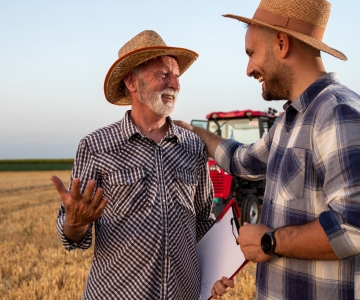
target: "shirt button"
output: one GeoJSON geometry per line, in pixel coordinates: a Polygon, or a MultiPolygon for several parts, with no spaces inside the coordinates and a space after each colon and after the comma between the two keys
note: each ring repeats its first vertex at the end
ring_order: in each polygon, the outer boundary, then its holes
{"type": "Polygon", "coordinates": [[[165,281],[163,284],[166,288],[167,284],[165,281]]]}
{"type": "Polygon", "coordinates": [[[289,132],[290,131],[290,127],[286,127],[286,131],[289,132]]]}
{"type": "Polygon", "coordinates": [[[130,179],[127,179],[127,183],[130,183],[130,179]]]}
{"type": "Polygon", "coordinates": [[[164,257],[166,260],[168,257],[168,255],[165,254],[164,257]]]}
{"type": "Polygon", "coordinates": [[[164,198],[163,200],[164,204],[166,201],[164,198]]]}

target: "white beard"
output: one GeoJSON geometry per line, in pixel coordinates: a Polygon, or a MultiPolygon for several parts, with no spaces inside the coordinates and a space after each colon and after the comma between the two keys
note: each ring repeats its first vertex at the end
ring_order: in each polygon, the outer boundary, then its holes
{"type": "Polygon", "coordinates": [[[178,92],[168,88],[164,89],[165,90],[155,92],[148,89],[147,83],[143,79],[140,75],[138,78],[139,85],[138,83],[138,97],[139,101],[143,103],[149,107],[155,114],[162,117],[166,117],[170,115],[173,111],[175,107],[175,103],[177,99],[178,92]],[[173,102],[163,103],[161,96],[165,94],[173,96],[173,102]]]}

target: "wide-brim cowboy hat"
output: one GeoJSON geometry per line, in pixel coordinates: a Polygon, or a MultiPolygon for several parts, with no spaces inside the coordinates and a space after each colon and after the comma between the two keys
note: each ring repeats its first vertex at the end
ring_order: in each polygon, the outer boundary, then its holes
{"type": "Polygon", "coordinates": [[[157,32],[149,30],[145,30],[134,37],[121,48],[118,53],[118,58],[110,68],[106,76],[104,84],[104,91],[106,99],[111,103],[117,105],[131,105],[131,100],[127,94],[125,85],[123,81],[124,77],[135,67],[153,58],[160,56],[171,56],[176,58],[179,68],[180,76],[184,73],[198,57],[197,53],[188,49],[176,47],[168,47],[157,32]]]}
{"type": "Polygon", "coordinates": [[[261,1],[252,19],[231,14],[225,14],[224,17],[232,18],[248,24],[254,24],[273,29],[277,31],[283,32],[319,50],[327,53],[342,60],[347,60],[347,57],[339,51],[330,47],[322,42],[323,37],[330,14],[331,8],[331,4],[325,0],[261,0],[261,1]]]}

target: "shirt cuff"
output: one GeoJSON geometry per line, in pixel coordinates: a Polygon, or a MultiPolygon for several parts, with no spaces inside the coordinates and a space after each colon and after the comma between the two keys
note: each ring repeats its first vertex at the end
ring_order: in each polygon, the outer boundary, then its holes
{"type": "Polygon", "coordinates": [[[352,245],[351,240],[347,231],[342,226],[342,222],[338,215],[335,211],[331,210],[327,211],[321,213],[319,217],[319,221],[325,232],[328,238],[330,244],[336,255],[341,259],[350,259],[354,257],[359,255],[357,249],[352,245]]]}
{"type": "Polygon", "coordinates": [[[64,216],[60,216],[57,220],[56,229],[58,235],[64,247],[67,251],[70,251],[76,249],[83,249],[83,250],[87,249],[91,246],[92,240],[92,224],[90,224],[89,228],[86,234],[82,240],[78,242],[72,242],[67,239],[63,232],[64,216]]]}

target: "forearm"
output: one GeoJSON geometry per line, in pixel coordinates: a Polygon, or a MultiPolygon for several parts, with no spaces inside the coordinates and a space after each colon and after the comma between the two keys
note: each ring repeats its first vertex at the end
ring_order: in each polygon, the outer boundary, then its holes
{"type": "Polygon", "coordinates": [[[337,260],[339,259],[334,252],[322,227],[318,219],[315,220],[307,224],[299,226],[291,226],[280,228],[275,232],[276,245],[275,252],[279,255],[294,258],[314,260],[337,260]]]}

